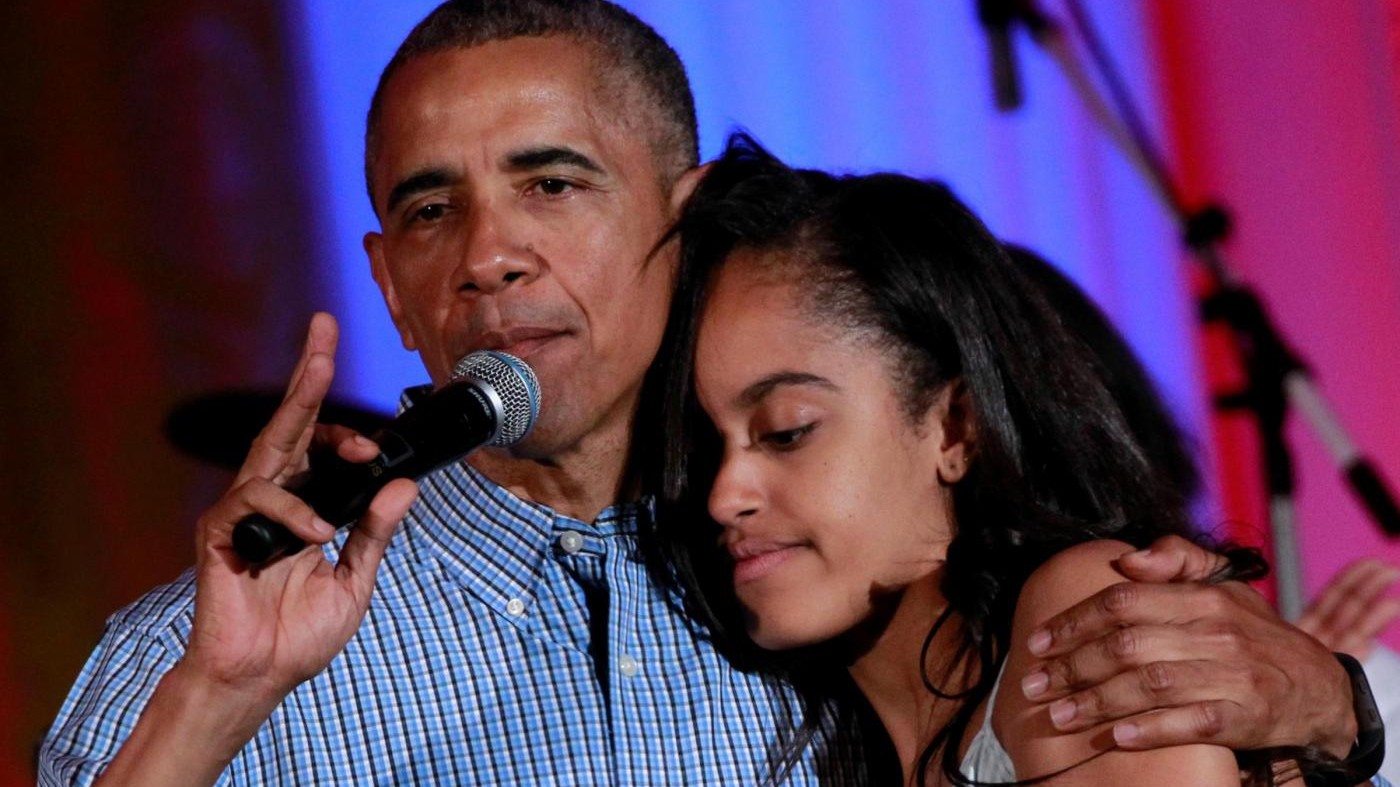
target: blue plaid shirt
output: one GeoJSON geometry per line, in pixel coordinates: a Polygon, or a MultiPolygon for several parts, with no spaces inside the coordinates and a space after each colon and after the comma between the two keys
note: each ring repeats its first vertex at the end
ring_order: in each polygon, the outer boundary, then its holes
{"type": "MultiPolygon", "coordinates": [[[[778,732],[792,724],[780,691],[732,668],[666,602],[648,576],[637,550],[638,517],[651,515],[647,506],[614,505],[590,525],[520,500],[464,465],[453,465],[421,481],[422,493],[385,556],[366,618],[355,636],[324,672],[293,690],[224,772],[219,784],[380,784],[757,785],[767,778],[778,732]]],[[[45,786],[93,781],[130,733],[160,678],[182,656],[192,625],[194,578],[189,572],[113,616],[42,747],[39,782],[45,786]]],[[[830,713],[825,730],[785,784],[858,784],[866,781],[856,733],[839,726],[830,713]]],[[[326,547],[332,561],[343,538],[326,547]]]]}

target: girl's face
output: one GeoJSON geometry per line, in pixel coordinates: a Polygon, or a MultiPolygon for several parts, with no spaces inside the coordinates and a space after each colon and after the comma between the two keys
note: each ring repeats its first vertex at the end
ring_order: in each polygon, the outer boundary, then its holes
{"type": "Polygon", "coordinates": [[[723,529],[722,543],[734,560],[734,590],[749,614],[749,632],[758,645],[772,649],[791,648],[837,637],[870,618],[882,601],[894,600],[913,583],[932,582],[951,538],[949,488],[963,473],[967,447],[944,428],[949,407],[946,390],[917,424],[912,422],[890,376],[887,357],[859,337],[813,319],[802,311],[801,283],[784,281],[797,266],[759,266],[754,260],[777,253],[738,250],[717,273],[700,324],[695,364],[698,400],[723,437],[723,460],[709,500],[710,513],[723,529]]]}

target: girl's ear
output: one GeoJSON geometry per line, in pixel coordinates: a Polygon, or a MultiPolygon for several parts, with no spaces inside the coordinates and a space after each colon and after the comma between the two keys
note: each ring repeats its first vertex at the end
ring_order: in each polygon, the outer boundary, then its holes
{"type": "Polygon", "coordinates": [[[938,418],[942,439],[938,449],[937,472],[939,481],[948,486],[963,480],[968,470],[974,451],[976,432],[976,425],[965,384],[959,379],[949,383],[939,395],[929,414],[938,418]]]}

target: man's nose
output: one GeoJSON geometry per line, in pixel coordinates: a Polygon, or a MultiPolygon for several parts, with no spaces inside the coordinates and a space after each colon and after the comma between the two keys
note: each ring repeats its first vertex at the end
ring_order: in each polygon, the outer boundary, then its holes
{"type": "Polygon", "coordinates": [[[540,271],[541,259],[519,221],[489,209],[482,209],[468,225],[461,263],[458,272],[458,290],[470,292],[495,293],[513,284],[523,285],[534,279],[540,271]]]}

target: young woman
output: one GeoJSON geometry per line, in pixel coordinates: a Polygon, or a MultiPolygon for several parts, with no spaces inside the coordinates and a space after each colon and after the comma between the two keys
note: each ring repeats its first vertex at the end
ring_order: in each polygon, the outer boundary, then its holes
{"type": "Polygon", "coordinates": [[[685,244],[677,299],[665,350],[667,440],[659,546],[687,601],[731,656],[794,683],[811,709],[852,683],[870,704],[892,741],[906,784],[990,782],[1037,779],[1056,784],[1239,784],[1233,753],[1210,745],[1129,754],[1115,750],[1111,727],[1064,736],[1022,697],[1021,684],[1040,679],[1026,638],[1040,621],[1121,579],[1114,559],[1164,534],[1188,531],[1181,500],[1148,465],[1082,345],[1073,340],[981,223],[943,187],[894,174],[844,178],[788,168],[742,136],[716,161],[677,227],[685,244]]]}

